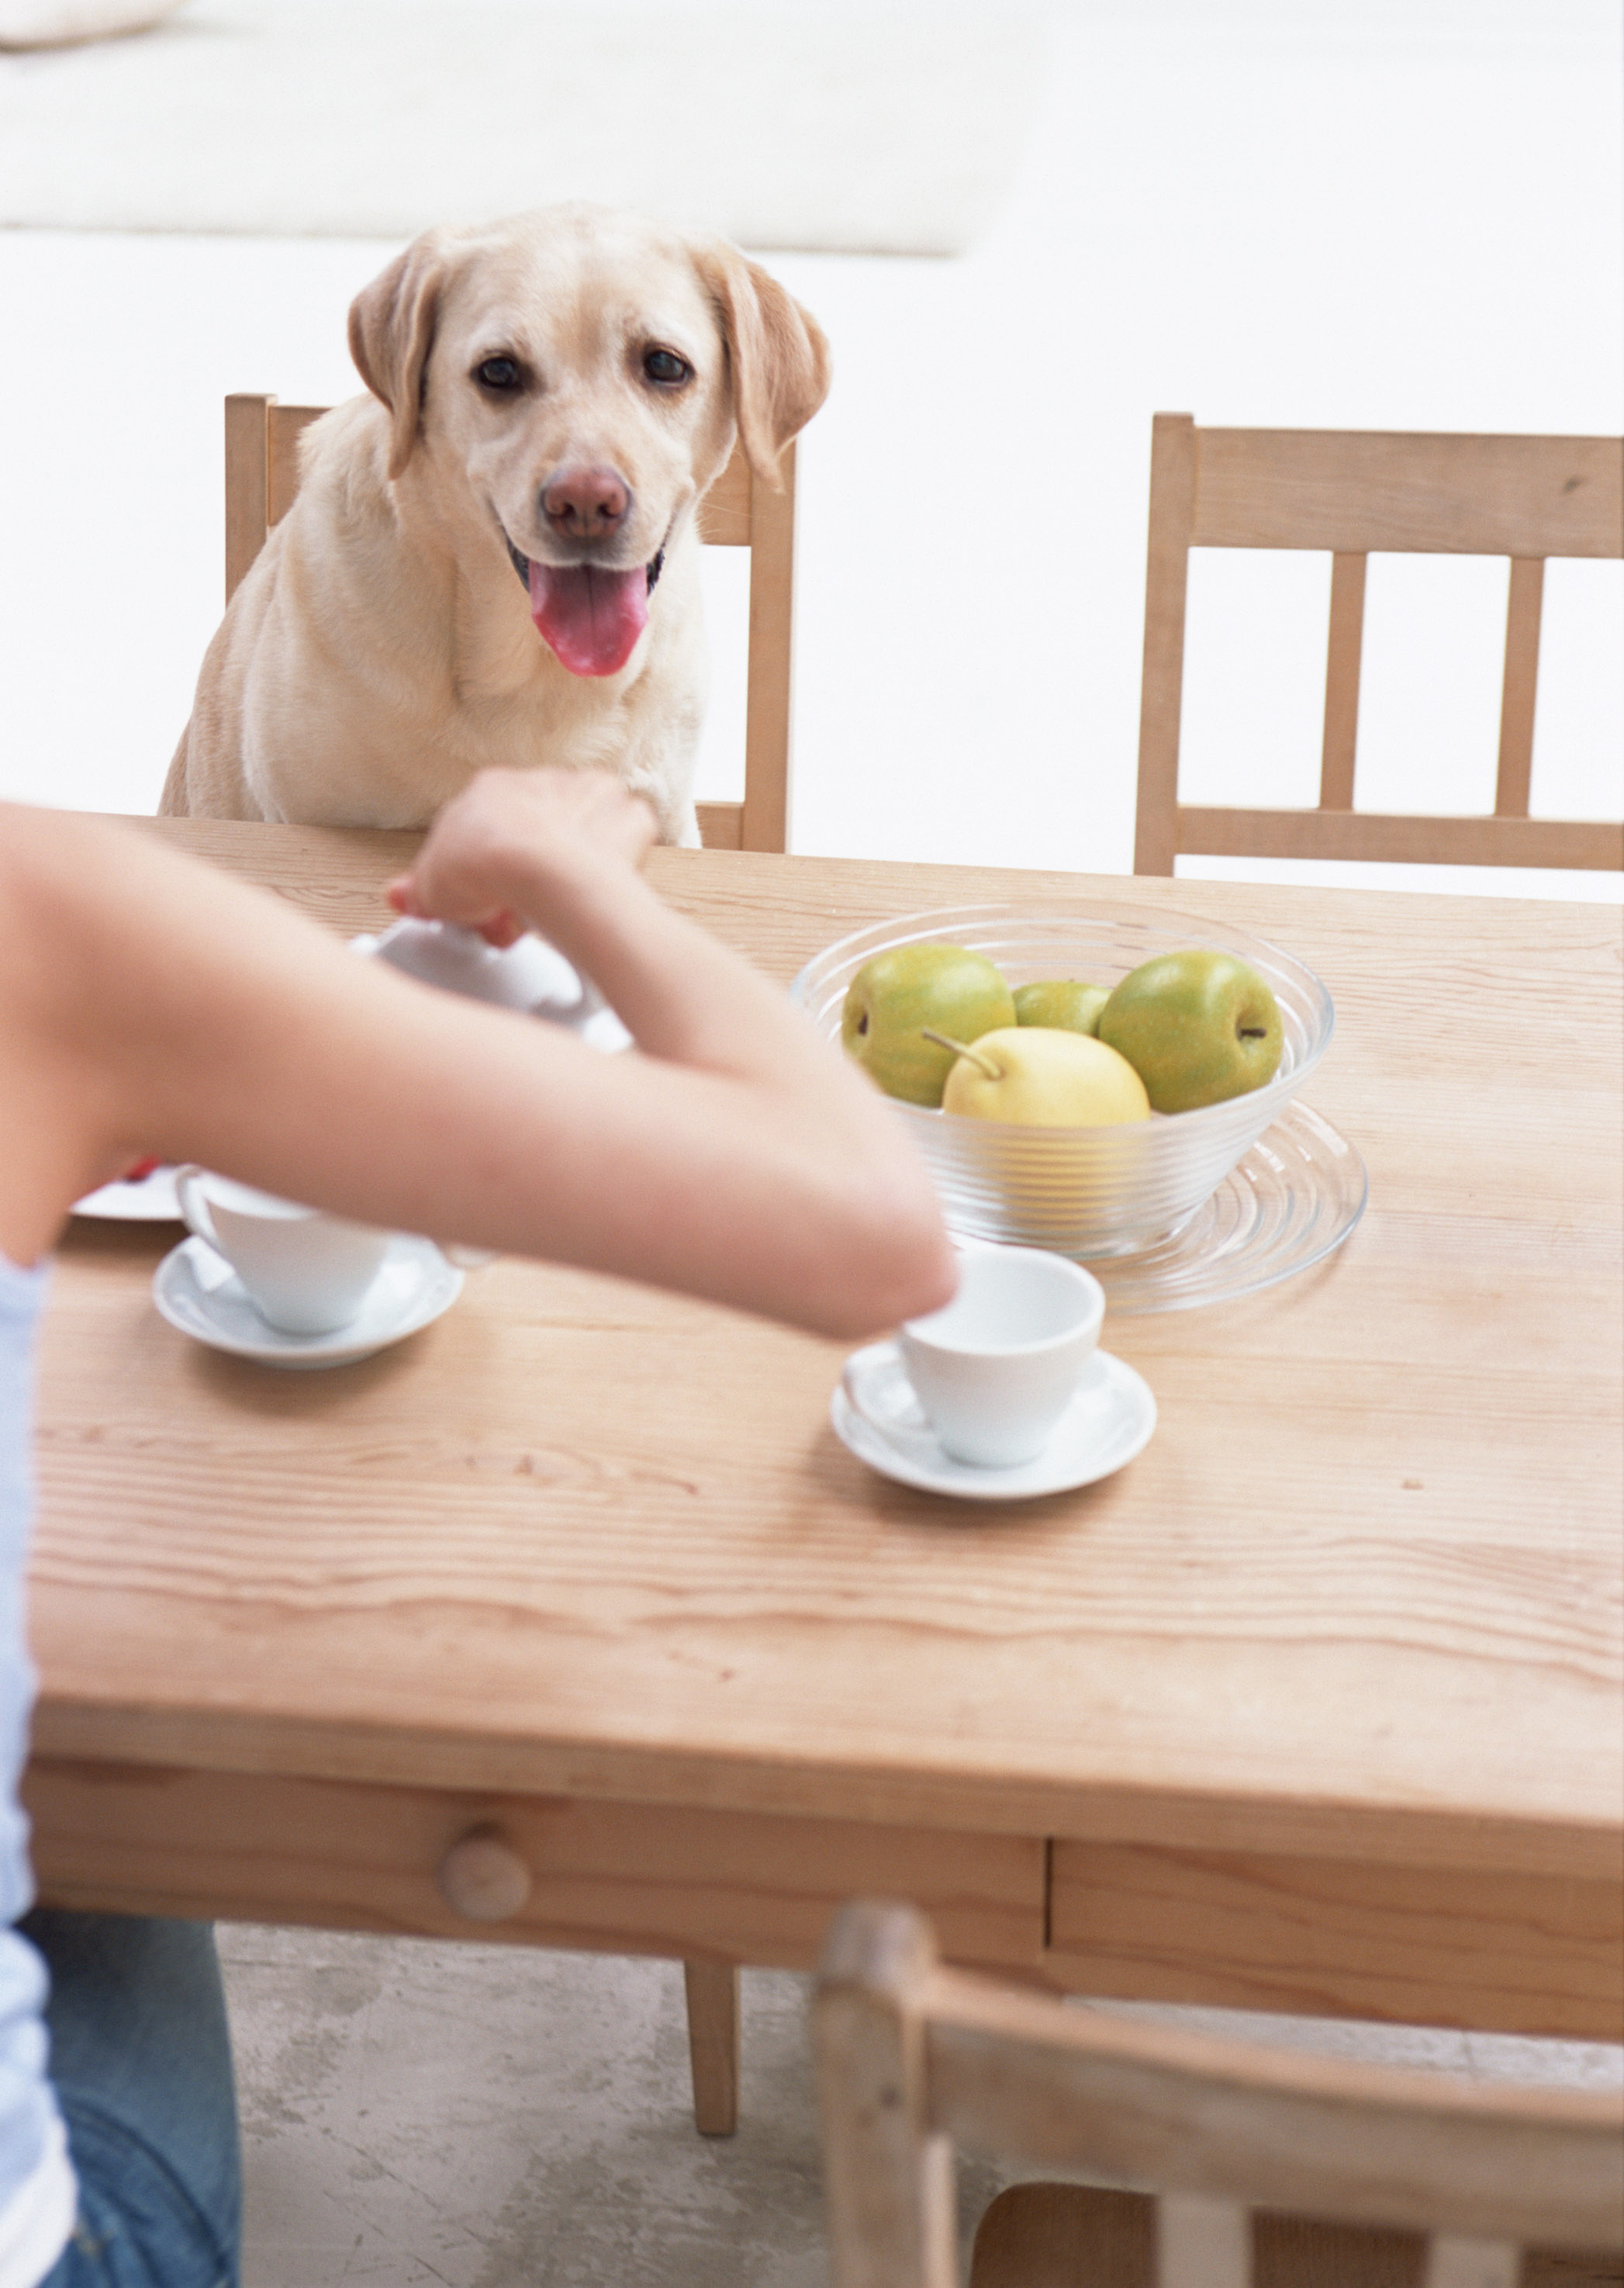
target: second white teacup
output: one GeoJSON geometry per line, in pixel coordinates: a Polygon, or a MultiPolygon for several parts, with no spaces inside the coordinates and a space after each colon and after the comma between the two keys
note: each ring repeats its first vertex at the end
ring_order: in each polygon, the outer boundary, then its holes
{"type": "Polygon", "coordinates": [[[383,1263],[392,1234],[285,1200],[193,1165],[178,1170],[175,1189],[187,1227],[230,1263],[262,1317],[280,1332],[303,1336],[327,1333],[350,1323],[358,1315],[383,1263]]]}
{"type": "Polygon", "coordinates": [[[899,1342],[908,1378],[943,1450],[954,1459],[978,1466],[1012,1466],[1038,1456],[1084,1383],[1097,1348],[1105,1310],[1105,1291],[1091,1273],[1064,1257],[1042,1251],[988,1245],[966,1251],[962,1256],[960,1289],[949,1305],[902,1326],[899,1342]]]}

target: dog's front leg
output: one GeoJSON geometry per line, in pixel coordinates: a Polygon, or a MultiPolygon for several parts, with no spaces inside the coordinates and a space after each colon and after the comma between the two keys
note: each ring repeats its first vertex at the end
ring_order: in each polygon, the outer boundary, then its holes
{"type": "Polygon", "coordinates": [[[690,793],[673,794],[669,783],[659,775],[643,770],[627,775],[631,790],[642,796],[654,811],[660,841],[663,846],[693,848],[703,846],[696,809],[690,793]]]}
{"type": "Polygon", "coordinates": [[[691,721],[679,727],[678,735],[645,735],[631,742],[620,759],[620,769],[631,790],[644,797],[654,813],[661,845],[698,849],[702,844],[693,792],[699,727],[697,709],[691,721]]]}

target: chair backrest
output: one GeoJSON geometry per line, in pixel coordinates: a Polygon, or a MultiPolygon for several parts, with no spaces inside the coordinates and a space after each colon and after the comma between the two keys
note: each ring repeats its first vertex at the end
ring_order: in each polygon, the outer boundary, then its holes
{"type": "Polygon", "coordinates": [[[1198,429],[1189,415],[1158,414],[1153,420],[1135,872],[1170,875],[1176,854],[1617,869],[1624,866],[1624,825],[1529,819],[1528,806],[1545,559],[1624,555],[1624,439],[1198,429]],[[1511,562],[1494,814],[1472,818],[1357,813],[1353,798],[1367,555],[1370,551],[1508,555],[1511,562]],[[1193,807],[1178,803],[1178,768],[1188,552],[1192,546],[1327,551],[1334,560],[1319,808],[1281,809],[1193,807]]]}
{"type": "MultiPolygon", "coordinates": [[[[739,449],[700,504],[700,539],[709,544],[746,547],[750,552],[745,790],[743,801],[698,805],[701,838],[708,847],[782,852],[787,846],[788,816],[791,632],[792,629],[796,449],[792,442],[780,458],[781,492],[757,481],[739,449]]],[[[302,430],[329,408],[279,404],[273,395],[234,394],[226,399],[226,584],[227,602],[264,545],[267,533],[292,504],[299,482],[298,440],[302,430]]]]}
{"type": "Polygon", "coordinates": [[[814,2030],[836,2288],[952,2288],[956,2277],[952,2148],[1154,2188],[1159,2288],[1248,2288],[1251,2211],[1281,2211],[1429,2236],[1427,2288],[1516,2288],[1523,2245],[1595,2251],[1624,2248],[1624,2094],[1520,2090],[1236,2044],[1192,2031],[1071,2010],[1055,1998],[1005,1989],[941,1966],[926,1922],[910,1909],[859,1904],[842,1911],[825,1951],[814,2003],[814,2030]]]}

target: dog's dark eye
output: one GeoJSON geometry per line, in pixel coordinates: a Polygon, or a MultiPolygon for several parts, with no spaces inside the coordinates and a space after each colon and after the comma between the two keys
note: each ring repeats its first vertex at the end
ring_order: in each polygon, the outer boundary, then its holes
{"type": "Polygon", "coordinates": [[[475,378],[485,388],[495,393],[511,392],[520,385],[520,369],[516,361],[504,355],[486,359],[476,369],[475,378]]]}
{"type": "Polygon", "coordinates": [[[648,378],[654,383],[669,386],[680,385],[691,378],[693,370],[686,361],[676,354],[665,349],[657,348],[646,351],[643,361],[644,371],[648,378]]]}

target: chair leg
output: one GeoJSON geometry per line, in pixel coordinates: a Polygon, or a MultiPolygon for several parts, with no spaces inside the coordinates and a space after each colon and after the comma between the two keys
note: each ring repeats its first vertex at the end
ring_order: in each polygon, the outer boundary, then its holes
{"type": "Polygon", "coordinates": [[[736,1965],[686,1960],[684,1966],[695,2122],[700,2133],[709,2136],[730,2136],[736,2131],[740,2057],[740,1973],[736,1965]]]}

